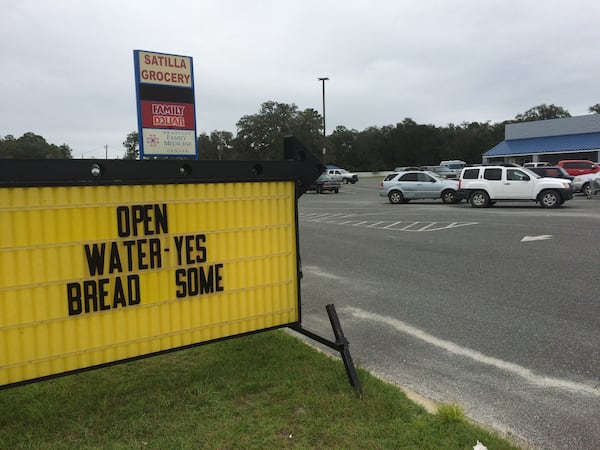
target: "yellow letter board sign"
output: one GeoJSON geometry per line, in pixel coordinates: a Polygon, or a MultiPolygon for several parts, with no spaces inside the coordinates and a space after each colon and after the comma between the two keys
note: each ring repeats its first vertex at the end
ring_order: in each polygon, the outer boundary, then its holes
{"type": "MultiPolygon", "coordinates": [[[[299,322],[299,272],[298,261],[296,184],[291,180],[273,181],[104,184],[77,183],[67,186],[0,186],[0,386],[14,384],[275,327],[299,322]]],[[[148,162],[129,162],[144,165],[148,162]]]]}

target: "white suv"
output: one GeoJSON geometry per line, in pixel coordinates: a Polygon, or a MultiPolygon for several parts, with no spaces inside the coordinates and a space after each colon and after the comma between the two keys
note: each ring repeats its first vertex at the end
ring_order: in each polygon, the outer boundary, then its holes
{"type": "Polygon", "coordinates": [[[477,167],[467,167],[462,170],[459,181],[459,188],[456,198],[468,200],[472,207],[488,207],[499,201],[534,201],[547,208],[555,208],[561,206],[565,201],[573,198],[573,194],[570,181],[556,178],[543,178],[528,169],[520,167],[492,166],[481,166],[477,167]]]}

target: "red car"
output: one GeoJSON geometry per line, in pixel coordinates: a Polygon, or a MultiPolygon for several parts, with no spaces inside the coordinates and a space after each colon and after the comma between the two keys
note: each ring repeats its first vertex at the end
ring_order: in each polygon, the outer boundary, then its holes
{"type": "Polygon", "coordinates": [[[600,165],[591,161],[587,160],[563,160],[558,162],[557,166],[564,168],[570,175],[575,176],[580,175],[600,172],[600,165]]]}

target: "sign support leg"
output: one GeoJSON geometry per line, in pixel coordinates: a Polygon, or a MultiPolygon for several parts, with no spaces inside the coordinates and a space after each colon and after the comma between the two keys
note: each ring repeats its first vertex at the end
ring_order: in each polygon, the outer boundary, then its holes
{"type": "Polygon", "coordinates": [[[306,329],[300,324],[291,325],[290,328],[322,344],[339,352],[343,361],[349,381],[353,388],[362,396],[362,390],[358,376],[349,350],[349,343],[343,332],[334,304],[328,304],[326,308],[336,341],[334,342],[315,333],[306,329]]]}

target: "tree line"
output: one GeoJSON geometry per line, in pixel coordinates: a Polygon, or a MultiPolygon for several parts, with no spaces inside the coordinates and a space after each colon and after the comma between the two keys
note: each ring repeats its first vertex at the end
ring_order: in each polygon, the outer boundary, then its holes
{"type": "MultiPolygon", "coordinates": [[[[323,159],[324,163],[337,165],[351,170],[370,171],[389,170],[396,166],[435,165],[442,160],[459,159],[471,163],[479,163],[483,153],[503,140],[505,126],[510,123],[571,117],[570,113],[561,106],[543,104],[533,107],[509,120],[500,123],[480,122],[466,122],[439,127],[429,124],[419,124],[407,117],[401,122],[380,127],[373,126],[360,131],[339,126],[326,136],[322,135],[323,118],[315,109],[300,110],[296,105],[268,101],[262,104],[258,113],[242,117],[237,123],[237,136],[228,131],[213,130],[210,134],[202,133],[198,136],[199,160],[277,160],[283,158],[283,136],[295,135],[309,151],[323,159]]],[[[0,138],[0,158],[72,158],[72,150],[65,144],[58,146],[46,143],[44,138],[33,133],[25,133],[19,140],[10,135],[0,138]]],[[[139,159],[138,133],[134,131],[128,134],[123,144],[125,151],[123,159],[139,159]]],[[[600,114],[600,103],[589,107],[589,112],[600,114]]]]}
{"type": "Polygon", "coordinates": [[[7,159],[72,159],[72,150],[68,145],[64,144],[59,146],[47,143],[45,139],[41,136],[37,135],[32,132],[28,132],[23,134],[20,138],[16,138],[12,135],[7,135],[0,138],[0,158],[7,159]]]}

